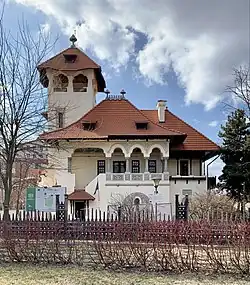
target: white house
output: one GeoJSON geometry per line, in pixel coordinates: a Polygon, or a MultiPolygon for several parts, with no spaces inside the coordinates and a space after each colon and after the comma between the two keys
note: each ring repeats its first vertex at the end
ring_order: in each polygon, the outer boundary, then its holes
{"type": "Polygon", "coordinates": [[[212,157],[220,150],[217,145],[192,127],[176,116],[167,108],[166,101],[159,99],[155,110],[140,110],[126,99],[125,92],[121,91],[121,95],[110,95],[107,90],[105,99],[96,105],[95,99],[97,92],[104,92],[106,85],[100,67],[84,53],[75,46],[76,37],[71,36],[72,46],[38,66],[42,85],[48,89],[48,109],[47,114],[49,131],[40,135],[41,139],[54,146],[48,158],[50,167],[42,182],[43,186],[50,186],[57,185],[66,186],[70,204],[69,210],[73,213],[87,207],[107,211],[114,202],[117,197],[129,197],[137,204],[145,205],[157,202],[160,211],[170,214],[174,214],[174,206],[175,194],[183,195],[205,192],[207,187],[204,164],[207,159],[212,157]],[[158,194],[154,194],[154,178],[159,180],[158,194]]]}

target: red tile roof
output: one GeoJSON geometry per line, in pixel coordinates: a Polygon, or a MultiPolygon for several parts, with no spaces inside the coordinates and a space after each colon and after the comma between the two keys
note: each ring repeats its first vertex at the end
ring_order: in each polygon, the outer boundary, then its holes
{"type": "Polygon", "coordinates": [[[158,117],[157,110],[138,110],[130,101],[123,99],[125,100],[104,100],[93,108],[89,112],[76,122],[63,129],[58,130],[42,134],[39,138],[46,140],[75,139],[104,139],[121,137],[126,138],[134,137],[138,138],[142,138],[148,137],[149,139],[153,137],[166,138],[170,138],[175,144],[171,146],[171,150],[187,150],[210,151],[216,151],[220,148],[217,145],[202,134],[173,114],[170,111],[166,110],[166,119],[165,123],[158,123],[158,117]],[[83,130],[83,122],[87,121],[92,122],[97,122],[94,131],[83,130]],[[135,122],[148,122],[148,129],[137,130],[135,122]]]}
{"type": "Polygon", "coordinates": [[[89,139],[99,139],[117,137],[153,137],[166,137],[176,136],[183,140],[185,138],[185,134],[179,131],[173,130],[165,126],[162,126],[156,122],[151,121],[145,114],[138,109],[130,102],[124,99],[125,100],[104,100],[92,109],[78,121],[63,129],[48,133],[45,133],[40,136],[43,139],[78,139],[82,138],[89,139]],[[83,122],[87,122],[85,121],[96,122],[96,127],[93,131],[83,130],[83,122]],[[139,130],[136,127],[136,122],[143,122],[148,121],[148,128],[139,130]]]}
{"type": "MultiPolygon", "coordinates": [[[[187,134],[187,136],[185,140],[182,144],[172,146],[171,149],[174,150],[192,150],[211,151],[215,151],[219,150],[219,146],[191,126],[178,117],[168,110],[166,110],[165,113],[165,119],[166,117],[165,123],[161,123],[162,126],[177,130],[179,131],[187,134]]],[[[143,115],[144,114],[150,119],[154,122],[158,122],[158,117],[157,110],[142,110],[143,115]]]]}
{"type": "Polygon", "coordinates": [[[39,65],[38,68],[39,70],[49,68],[57,70],[65,71],[69,71],[73,70],[74,71],[78,70],[91,69],[98,69],[101,67],[100,66],[87,56],[84,52],[79,49],[75,47],[70,47],[55,56],[44,62],[39,65]],[[75,62],[71,63],[69,63],[65,62],[64,54],[70,54],[77,55],[75,62]]]}
{"type": "Polygon", "coordinates": [[[79,201],[88,200],[95,200],[95,198],[90,194],[84,190],[75,190],[73,193],[69,194],[68,199],[71,200],[81,200],[79,201]]]}

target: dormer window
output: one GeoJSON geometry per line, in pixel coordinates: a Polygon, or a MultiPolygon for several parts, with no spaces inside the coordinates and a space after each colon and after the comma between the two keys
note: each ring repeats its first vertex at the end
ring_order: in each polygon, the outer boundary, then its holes
{"type": "Polygon", "coordinates": [[[83,124],[83,129],[87,131],[91,131],[95,129],[96,127],[96,122],[95,122],[85,121],[87,122],[83,122],[82,126],[83,124]]]}
{"type": "Polygon", "coordinates": [[[65,62],[68,63],[74,63],[76,61],[77,55],[73,54],[64,54],[65,62]]]}
{"type": "Polygon", "coordinates": [[[54,86],[54,92],[67,92],[68,83],[68,79],[67,76],[66,76],[62,74],[57,75],[59,76],[54,76],[53,82],[54,86]]]}
{"type": "Polygon", "coordinates": [[[87,92],[88,82],[88,78],[82,74],[78,74],[80,75],[75,76],[73,80],[73,92],[87,92]]]}
{"type": "Polygon", "coordinates": [[[135,123],[136,125],[136,129],[139,130],[147,130],[148,128],[148,122],[137,122],[135,123]]]}

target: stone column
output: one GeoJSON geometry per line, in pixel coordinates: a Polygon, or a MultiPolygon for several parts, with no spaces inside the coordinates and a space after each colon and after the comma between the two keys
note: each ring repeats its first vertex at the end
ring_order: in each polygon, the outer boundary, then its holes
{"type": "Polygon", "coordinates": [[[130,158],[129,157],[125,157],[126,163],[126,173],[129,173],[130,171],[129,167],[130,168],[129,166],[130,162],[130,158]]]}
{"type": "Polygon", "coordinates": [[[164,167],[163,172],[168,172],[168,157],[164,157],[163,160],[164,158],[164,167]]]}
{"type": "Polygon", "coordinates": [[[111,173],[111,158],[110,157],[106,157],[107,168],[106,172],[109,173],[111,173]]]}
{"type": "Polygon", "coordinates": [[[149,158],[147,157],[145,157],[145,171],[146,173],[149,172],[148,168],[148,164],[149,158]]]}
{"type": "Polygon", "coordinates": [[[69,92],[73,92],[73,76],[68,75],[68,84],[67,91],[69,92]]]}

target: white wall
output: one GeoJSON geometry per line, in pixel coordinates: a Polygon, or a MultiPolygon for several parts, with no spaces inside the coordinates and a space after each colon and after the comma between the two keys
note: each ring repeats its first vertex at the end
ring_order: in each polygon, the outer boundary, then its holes
{"type": "Polygon", "coordinates": [[[169,159],[168,162],[168,169],[169,175],[174,176],[172,175],[177,175],[177,160],[175,159],[169,159]]]}
{"type": "Polygon", "coordinates": [[[100,160],[105,159],[104,154],[92,154],[74,153],[72,156],[72,171],[75,175],[75,187],[78,189],[82,189],[97,176],[97,161],[100,160]]]}
{"type": "Polygon", "coordinates": [[[67,76],[69,80],[69,84],[67,88],[67,92],[54,92],[53,79],[53,74],[57,75],[60,74],[59,72],[55,73],[48,71],[47,74],[49,79],[48,98],[49,110],[48,114],[49,118],[49,127],[51,130],[56,128],[57,123],[56,122],[55,108],[65,108],[65,112],[64,125],[66,126],[76,121],[82,117],[82,116],[95,106],[95,97],[97,92],[92,84],[93,80],[95,80],[94,70],[90,69],[79,72],[84,75],[88,78],[88,85],[87,92],[73,92],[73,85],[72,83],[73,77],[79,73],[72,74],[72,72],[62,73],[67,76]]]}
{"type": "Polygon", "coordinates": [[[206,180],[200,180],[200,184],[198,184],[198,180],[188,180],[188,184],[186,184],[186,180],[184,179],[176,179],[176,185],[174,180],[171,180],[170,185],[170,198],[173,203],[174,203],[175,199],[175,194],[179,194],[180,199],[184,197],[182,194],[182,190],[185,189],[185,190],[189,189],[192,190],[192,195],[196,194],[194,193],[201,194],[206,192],[207,183],[206,180]]]}
{"type": "MultiPolygon", "coordinates": [[[[94,194],[95,200],[89,203],[90,208],[98,209],[102,211],[107,211],[107,206],[113,201],[112,196],[118,194],[124,197],[132,193],[140,192],[148,196],[152,195],[154,192],[154,188],[153,183],[144,184],[143,186],[136,185],[132,184],[131,186],[129,181],[126,186],[125,184],[117,186],[116,183],[112,185],[106,182],[106,174],[100,174],[92,184],[92,182],[86,187],[86,191],[92,195],[93,195],[96,186],[97,178],[99,185],[99,190],[95,196],[94,194]]],[[[161,182],[158,189],[160,196],[165,203],[170,203],[170,194],[169,183],[165,183],[161,182]]]]}

